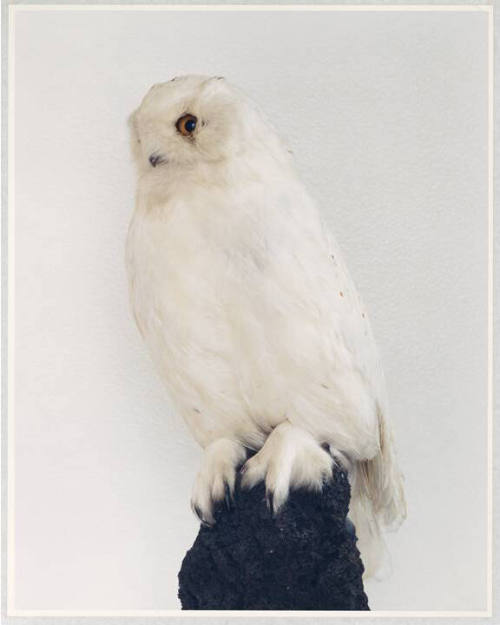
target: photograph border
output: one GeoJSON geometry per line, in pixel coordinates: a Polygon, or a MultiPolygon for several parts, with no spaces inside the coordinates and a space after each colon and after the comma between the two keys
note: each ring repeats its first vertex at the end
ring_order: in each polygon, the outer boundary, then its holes
{"type": "Polygon", "coordinates": [[[327,618],[360,618],[364,624],[367,618],[470,618],[476,620],[493,616],[493,363],[493,316],[494,294],[493,287],[494,241],[493,233],[494,157],[494,13],[492,4],[313,4],[195,4],[135,3],[91,4],[83,3],[73,4],[17,3],[4,2],[2,8],[3,55],[2,60],[2,119],[3,123],[2,146],[2,370],[2,613],[6,623],[52,622],[55,616],[58,623],[86,623],[98,617],[99,622],[114,622],[118,616],[121,623],[137,623],[137,618],[155,619],[197,617],[242,617],[327,618]],[[14,396],[14,225],[14,196],[10,192],[14,187],[14,135],[13,130],[15,109],[14,74],[15,16],[22,11],[62,11],[324,11],[412,11],[487,12],[488,16],[488,391],[487,425],[488,433],[487,458],[488,469],[487,498],[487,609],[483,611],[376,611],[370,612],[348,611],[306,611],[158,610],[20,610],[14,609],[14,560],[13,553],[15,522],[14,497],[14,418],[12,402],[8,399],[14,396]]]}

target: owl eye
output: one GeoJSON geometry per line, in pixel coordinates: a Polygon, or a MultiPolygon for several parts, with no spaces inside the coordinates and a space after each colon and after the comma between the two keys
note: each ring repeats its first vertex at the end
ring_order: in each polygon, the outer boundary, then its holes
{"type": "Polygon", "coordinates": [[[176,125],[178,132],[184,136],[189,136],[193,133],[196,128],[197,124],[197,119],[195,115],[189,114],[185,114],[177,120],[176,125]]]}

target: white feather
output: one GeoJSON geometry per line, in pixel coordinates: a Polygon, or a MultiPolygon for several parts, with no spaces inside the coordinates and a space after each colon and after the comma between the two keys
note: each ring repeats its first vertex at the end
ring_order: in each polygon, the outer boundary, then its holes
{"type": "MultiPolygon", "coordinates": [[[[319,485],[324,475],[324,455],[309,453],[311,440],[326,445],[349,465],[353,491],[353,510],[359,533],[364,522],[376,540],[380,523],[391,523],[405,516],[404,497],[388,422],[384,379],[368,317],[334,240],[322,225],[317,209],[296,174],[289,153],[264,115],[241,93],[222,79],[188,76],[152,87],[131,119],[133,149],[138,168],[137,201],[127,240],[127,260],[131,303],[138,326],[172,398],[199,444],[213,457],[222,440],[262,452],[253,458],[269,473],[267,443],[290,450],[282,467],[289,477],[283,501],[290,485],[313,484],[311,469],[319,485]],[[178,132],[175,122],[187,112],[197,117],[196,131],[187,137],[178,132]],[[160,164],[153,168],[148,158],[153,154],[162,156],[160,164]]],[[[228,468],[222,458],[220,472],[213,461],[206,463],[193,492],[194,503],[210,520],[212,500],[221,494],[213,485],[228,468]]],[[[243,457],[232,448],[233,471],[243,457]]],[[[361,548],[368,549],[368,538],[360,537],[361,548]]],[[[270,477],[265,481],[269,490],[276,489],[270,477]]]]}

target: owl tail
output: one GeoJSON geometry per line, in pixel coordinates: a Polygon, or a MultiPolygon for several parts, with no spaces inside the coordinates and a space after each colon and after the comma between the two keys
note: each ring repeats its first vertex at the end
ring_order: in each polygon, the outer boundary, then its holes
{"type": "Polygon", "coordinates": [[[382,533],[383,529],[397,529],[406,517],[406,504],[403,486],[403,478],[399,470],[394,451],[392,433],[384,419],[383,414],[379,412],[379,452],[373,459],[354,462],[350,472],[351,478],[351,501],[349,515],[356,528],[359,549],[365,568],[364,578],[375,576],[380,572],[385,562],[386,550],[382,533]]]}

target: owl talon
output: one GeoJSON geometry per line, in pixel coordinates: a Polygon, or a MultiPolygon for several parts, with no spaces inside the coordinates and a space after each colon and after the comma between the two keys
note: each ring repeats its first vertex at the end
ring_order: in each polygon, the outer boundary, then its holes
{"type": "Polygon", "coordinates": [[[270,512],[272,517],[274,517],[276,513],[274,509],[274,496],[272,492],[268,491],[266,493],[266,501],[267,507],[270,512]]]}
{"type": "Polygon", "coordinates": [[[244,466],[245,470],[242,480],[242,488],[250,489],[261,481],[265,481],[267,506],[274,518],[277,514],[287,499],[290,488],[297,487],[303,487],[321,491],[324,481],[331,478],[334,461],[331,454],[318,443],[308,432],[285,421],[278,425],[269,436],[264,445],[258,453],[248,460],[244,466]]]}
{"type": "Polygon", "coordinates": [[[224,498],[226,507],[228,511],[232,509],[233,505],[233,500],[232,493],[228,485],[226,483],[225,486],[225,496],[224,498]]]}
{"type": "Polygon", "coordinates": [[[198,506],[194,506],[193,508],[196,515],[199,519],[201,521],[203,521],[203,517],[200,509],[198,506]]]}
{"type": "Polygon", "coordinates": [[[194,484],[192,494],[192,508],[205,526],[212,526],[215,522],[213,513],[216,502],[224,502],[229,511],[231,506],[236,474],[236,469],[244,460],[246,456],[244,449],[240,444],[228,439],[219,439],[206,447],[203,455],[201,467],[194,484]]]}
{"type": "Polygon", "coordinates": [[[192,508],[193,512],[201,523],[204,523],[204,520],[203,515],[199,506],[192,504],[192,508]]]}

